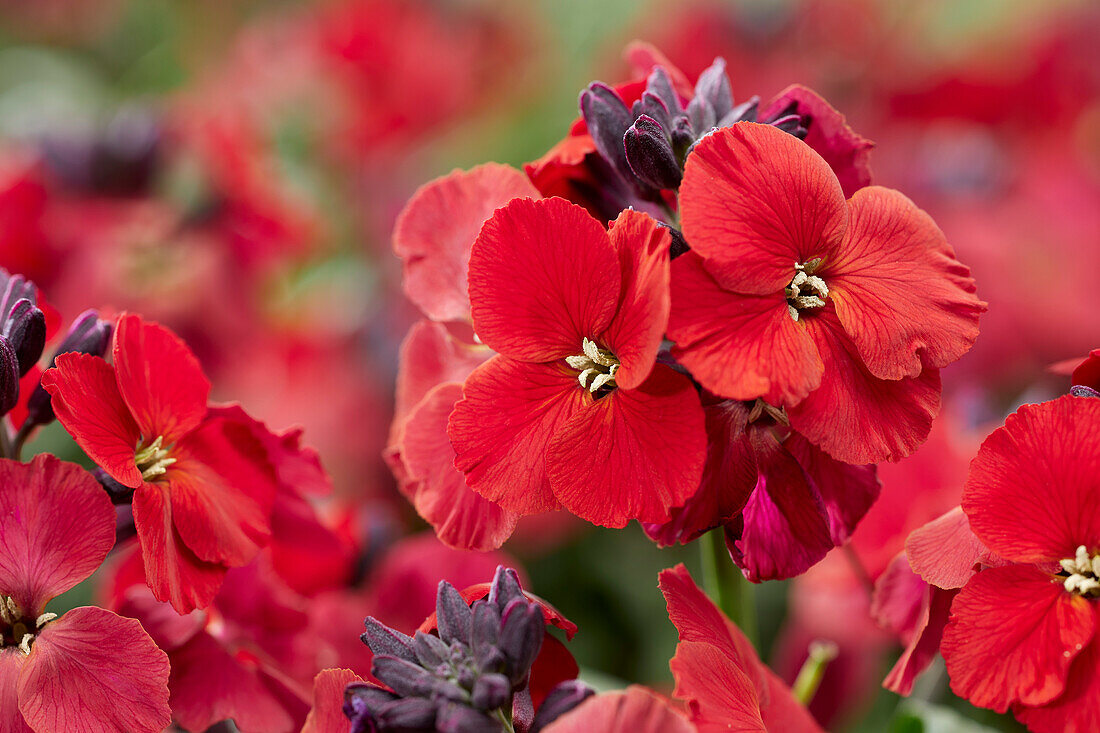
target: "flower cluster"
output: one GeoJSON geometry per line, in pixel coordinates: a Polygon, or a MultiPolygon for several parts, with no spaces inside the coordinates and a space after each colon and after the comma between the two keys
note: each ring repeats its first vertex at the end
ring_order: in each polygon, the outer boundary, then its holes
{"type": "Polygon", "coordinates": [[[495,164],[451,174],[424,186],[403,210],[394,233],[395,250],[405,263],[405,290],[426,317],[405,339],[389,458],[406,494],[447,543],[486,550],[506,540],[519,517],[562,508],[594,524],[619,528],[636,519],[659,544],[685,542],[723,526],[731,556],[752,580],[795,576],[846,540],[879,492],[873,464],[910,455],[926,439],[939,408],[940,370],[966,353],[976,338],[982,304],[967,271],[930,217],[897,191],[869,185],[868,142],[850,130],[841,115],[808,89],[793,87],[762,108],[757,97],[736,106],[720,58],[693,85],[654,49],[637,44],[629,52],[643,78],[616,87],[594,82],[579,97],[582,116],[564,142],[527,169],[529,183],[516,171],[495,164]]]}

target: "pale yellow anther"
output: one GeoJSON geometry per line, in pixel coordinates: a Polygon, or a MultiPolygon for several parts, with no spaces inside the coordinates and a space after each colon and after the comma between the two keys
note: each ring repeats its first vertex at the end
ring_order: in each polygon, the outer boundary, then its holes
{"type": "Polygon", "coordinates": [[[1058,562],[1067,577],[1063,580],[1063,585],[1066,591],[1090,598],[1100,597],[1100,554],[1093,556],[1083,544],[1077,548],[1074,558],[1063,559],[1058,562]]]}
{"type": "Polygon", "coordinates": [[[572,368],[579,371],[578,380],[581,386],[593,393],[605,388],[615,388],[615,377],[620,365],[618,360],[612,352],[601,348],[593,341],[585,337],[582,343],[582,354],[572,355],[565,358],[566,363],[572,368]]]}
{"type": "Polygon", "coordinates": [[[57,618],[57,613],[47,612],[40,615],[36,620],[35,624],[37,629],[41,629],[45,625],[51,621],[57,618]]]}
{"type": "Polygon", "coordinates": [[[0,620],[10,625],[15,624],[22,616],[22,611],[13,598],[5,596],[0,596],[0,620]]]}
{"type": "Polygon", "coordinates": [[[170,458],[168,449],[162,448],[163,436],[158,436],[153,442],[135,452],[135,463],[141,472],[142,479],[147,481],[166,473],[168,467],[176,462],[176,458],[170,458]]]}
{"type": "Polygon", "coordinates": [[[822,261],[819,257],[806,263],[795,263],[796,272],[791,282],[785,289],[785,294],[790,315],[794,321],[798,321],[800,310],[823,307],[828,296],[828,287],[823,279],[813,274],[822,261]]]}
{"type": "Polygon", "coordinates": [[[22,639],[19,644],[19,650],[25,655],[29,655],[31,651],[30,646],[35,637],[33,633],[25,633],[22,637],[22,639]]]}

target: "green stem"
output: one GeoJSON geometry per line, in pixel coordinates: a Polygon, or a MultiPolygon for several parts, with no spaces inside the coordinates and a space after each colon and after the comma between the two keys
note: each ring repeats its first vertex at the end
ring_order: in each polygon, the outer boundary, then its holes
{"type": "Polygon", "coordinates": [[[755,599],[755,592],[753,584],[746,580],[733,563],[725,544],[723,528],[717,528],[702,536],[699,540],[702,557],[704,587],[716,604],[742,631],[755,647],[758,642],[758,634],[755,599]]]}
{"type": "Polygon", "coordinates": [[[35,427],[28,418],[14,436],[14,440],[11,446],[11,457],[15,460],[21,460],[22,448],[35,427]]]}
{"type": "Polygon", "coordinates": [[[500,720],[506,733],[514,733],[514,728],[512,722],[502,709],[498,708],[495,712],[495,716],[500,720]]]}
{"type": "Polygon", "coordinates": [[[837,656],[838,651],[836,643],[826,641],[816,640],[809,645],[809,655],[802,667],[792,687],[792,694],[803,705],[808,705],[813,698],[822,680],[826,666],[837,656]]]}
{"type": "Polygon", "coordinates": [[[9,427],[9,420],[5,417],[0,417],[0,457],[7,458],[15,458],[11,441],[11,435],[9,427]]]}

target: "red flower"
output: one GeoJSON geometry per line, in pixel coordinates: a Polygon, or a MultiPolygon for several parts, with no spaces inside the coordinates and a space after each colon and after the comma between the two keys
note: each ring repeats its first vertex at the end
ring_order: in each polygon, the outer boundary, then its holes
{"type": "Polygon", "coordinates": [[[684,234],[693,251],[674,262],[669,336],[678,344],[672,353],[704,387],[719,395],[741,400],[761,399],[787,409],[793,428],[838,460],[860,464],[908,455],[925,439],[939,407],[939,369],[967,352],[978,334],[977,319],[985,305],[976,299],[972,281],[931,219],[897,191],[872,186],[858,190],[847,203],[837,177],[822,158],[793,136],[763,124],[739,123],[704,137],[689,157],[680,194],[684,234]]]}
{"type": "Polygon", "coordinates": [[[689,378],[655,362],[668,312],[668,234],[649,217],[634,211],[623,212],[607,232],[581,208],[560,199],[517,199],[498,210],[482,229],[471,253],[469,281],[474,327],[481,340],[499,353],[470,374],[447,428],[457,454],[456,463],[474,490],[512,513],[531,514],[563,507],[592,523],[620,527],[632,519],[662,522],[698,488],[706,448],[702,409],[689,378]]]}
{"type": "Polygon", "coordinates": [[[115,512],[104,490],[80,467],[40,454],[29,465],[0,459],[0,642],[0,730],[15,732],[101,729],[156,733],[170,724],[167,683],[169,672],[168,660],[139,623],[98,607],[78,607],[59,617],[45,611],[46,603],[89,577],[104,560],[115,541],[115,512]]]}
{"type": "Polygon", "coordinates": [[[703,731],[733,730],[756,731],[813,732],[821,730],[806,710],[800,705],[780,678],[759,660],[749,640],[710,600],[696,585],[684,565],[660,572],[660,588],[665,597],[670,619],[678,630],[680,642],[670,665],[676,681],[675,696],[688,702],[692,721],[703,731]]]}
{"type": "MultiPolygon", "coordinates": [[[[1100,487],[1100,399],[1068,396],[1047,403],[1023,406],[986,439],[972,463],[961,506],[977,539],[1007,564],[985,568],[969,579],[954,600],[941,647],[954,692],[977,705],[1003,712],[1010,707],[1029,728],[1037,731],[1100,730],[1100,641],[1096,637],[1100,613],[1100,516],[1095,503],[1100,487]]],[[[942,564],[948,577],[959,577],[961,569],[975,561],[974,542],[940,543],[940,554],[955,558],[942,564]]]]}
{"type": "Polygon", "coordinates": [[[137,315],[124,315],[117,322],[112,365],[98,357],[72,353],[59,356],[56,367],[43,374],[42,385],[51,395],[56,416],[87,454],[120,484],[134,489],[133,512],[149,584],[158,600],[168,601],[182,614],[211,603],[228,568],[247,564],[269,540],[271,509],[275,486],[263,447],[254,439],[248,426],[208,412],[207,402],[210,386],[196,358],[177,336],[159,324],[143,322],[137,315]]]}
{"type": "Polygon", "coordinates": [[[633,685],[622,691],[610,692],[594,696],[555,720],[543,729],[544,733],[588,733],[592,731],[601,731],[605,733],[696,733],[699,729],[688,720],[666,700],[643,686],[633,685]]]}

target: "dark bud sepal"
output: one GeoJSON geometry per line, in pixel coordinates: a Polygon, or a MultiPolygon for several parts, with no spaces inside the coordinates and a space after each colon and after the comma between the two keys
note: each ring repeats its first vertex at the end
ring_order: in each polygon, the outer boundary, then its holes
{"type": "Polygon", "coordinates": [[[641,115],[626,132],[624,138],[624,146],[626,159],[634,175],[645,184],[658,189],[677,189],[682,179],[682,172],[668,134],[657,120],[647,115],[641,115]]]}

